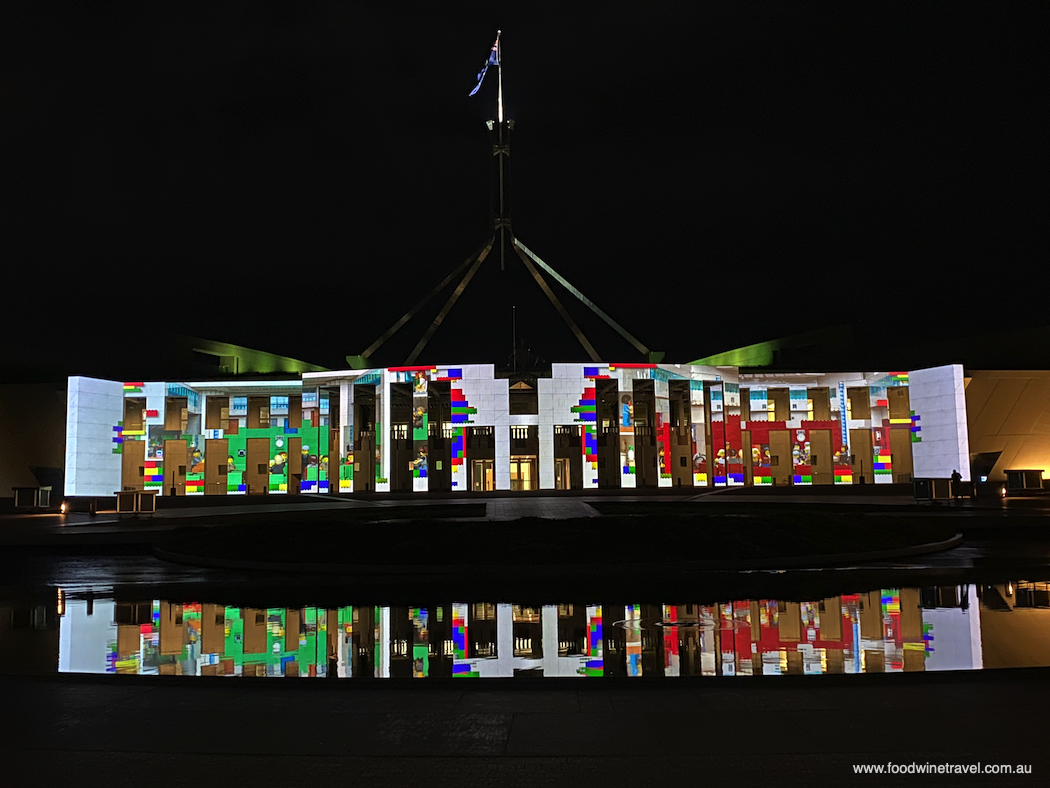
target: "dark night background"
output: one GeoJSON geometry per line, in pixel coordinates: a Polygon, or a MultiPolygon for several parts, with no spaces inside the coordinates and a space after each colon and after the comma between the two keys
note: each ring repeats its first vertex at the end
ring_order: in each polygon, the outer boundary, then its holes
{"type": "MultiPolygon", "coordinates": [[[[516,121],[512,155],[514,226],[520,239],[648,345],[675,362],[828,325],[851,324],[858,345],[915,343],[1010,325],[1045,323],[1045,292],[1034,279],[1046,260],[1042,106],[1048,91],[1040,22],[1013,3],[682,3],[553,6],[457,4],[3,4],[3,128],[7,275],[37,299],[30,308],[10,299],[3,351],[9,368],[44,359],[77,372],[82,359],[108,352],[134,359],[162,331],[226,340],[341,369],[488,236],[491,153],[482,121],[494,116],[495,72],[475,98],[467,98],[498,26],[502,28],[507,115],[516,121]]],[[[510,306],[517,305],[519,335],[548,361],[583,360],[583,352],[515,257],[504,274],[490,257],[420,360],[504,362],[510,351],[510,306]]],[[[636,352],[565,294],[565,302],[606,360],[634,360],[636,352]]],[[[437,310],[438,299],[373,357],[377,364],[400,364],[437,310]]]]}

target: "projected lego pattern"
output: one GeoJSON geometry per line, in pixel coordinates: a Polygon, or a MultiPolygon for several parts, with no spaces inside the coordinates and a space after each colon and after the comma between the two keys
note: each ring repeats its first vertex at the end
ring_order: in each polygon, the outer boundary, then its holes
{"type": "MultiPolygon", "coordinates": [[[[791,428],[792,438],[792,449],[793,483],[797,485],[813,485],[813,475],[811,435],[813,431],[828,431],[834,436],[837,432],[837,425],[834,421],[802,421],[799,428],[791,428]]],[[[836,448],[835,457],[841,457],[841,452],[836,448]]]]}
{"type": "Polygon", "coordinates": [[[116,425],[112,428],[114,435],[111,441],[116,445],[112,447],[112,453],[118,455],[122,454],[122,450],[124,438],[123,431],[123,421],[118,421],[116,425]]]}
{"type": "MultiPolygon", "coordinates": [[[[671,454],[670,424],[665,422],[657,425],[658,464],[661,479],[670,479],[672,475],[670,466],[671,454]]],[[[658,411],[657,416],[658,423],[661,420],[661,415],[658,411]]]]}
{"type": "Polygon", "coordinates": [[[452,387],[451,392],[451,419],[453,424],[473,424],[471,417],[477,413],[477,408],[471,406],[464,393],[461,388],[452,387]]]}
{"type": "MultiPolygon", "coordinates": [[[[766,466],[768,443],[754,435],[746,451],[737,424],[745,420],[752,431],[769,413],[768,385],[787,390],[791,418],[782,423],[787,431],[813,429],[808,387],[827,390],[832,436],[833,469],[822,465],[818,482],[805,461],[805,440],[801,441],[788,472],[791,483],[853,483],[853,461],[880,484],[892,482],[894,470],[888,431],[906,428],[915,451],[893,443],[901,455],[899,473],[907,472],[909,453],[917,475],[940,476],[966,461],[965,435],[963,394],[953,393],[954,410],[940,407],[954,378],[941,368],[912,372],[836,375],[816,373],[804,383],[756,374],[749,382],[750,406],[737,413],[735,398],[745,384],[729,372],[729,380],[713,381],[715,369],[692,367],[686,372],[651,364],[616,363],[608,365],[561,364],[539,387],[541,441],[550,441],[551,427],[575,422],[580,425],[584,489],[597,485],[597,379],[613,377],[621,384],[616,416],[620,428],[621,486],[631,486],[638,472],[634,465],[633,379],[653,380],[656,385],[656,409],[650,416],[660,486],[670,485],[678,461],[669,423],[668,380],[689,380],[694,484],[744,484],[749,476],[742,472],[750,463],[752,484],[768,484],[774,476],[766,466]],[[867,387],[872,415],[854,419],[845,410],[847,388],[867,387]],[[889,420],[889,391],[899,386],[911,387],[911,411],[906,405],[889,420]],[[851,437],[859,430],[872,430],[871,469],[867,458],[850,451],[851,437]],[[923,380],[921,405],[916,407],[914,381],[923,380]],[[704,409],[704,386],[710,386],[710,414],[704,409]]],[[[229,440],[227,493],[247,492],[242,444],[249,437],[266,438],[270,444],[266,490],[277,494],[288,491],[288,444],[278,445],[278,438],[290,434],[272,417],[262,432],[247,431],[244,411],[230,405],[231,430],[203,430],[202,395],[183,383],[116,382],[83,380],[70,394],[67,488],[74,494],[100,494],[120,487],[120,459],[99,463],[98,453],[121,455],[131,441],[145,439],[145,459],[151,462],[141,486],[158,486],[152,477],[164,475],[163,446],[166,440],[186,439],[191,454],[205,449],[205,438],[229,440]],[[121,411],[113,407],[114,394],[143,399],[144,431],[125,430],[121,411]],[[184,397],[181,432],[172,414],[166,414],[176,430],[164,430],[166,397],[184,397]]],[[[385,483],[382,406],[387,384],[401,375],[413,386],[412,433],[415,453],[410,455],[414,489],[425,490],[431,462],[445,458],[430,457],[426,391],[436,379],[450,382],[452,406],[449,455],[455,488],[466,486],[466,424],[497,427],[495,480],[498,490],[509,485],[502,421],[507,416],[504,383],[487,364],[462,367],[426,367],[368,371],[353,377],[354,382],[372,380],[377,384],[377,490],[385,483]]],[[[347,443],[344,463],[329,455],[329,429],[353,430],[351,425],[311,425],[324,410],[308,405],[304,391],[302,444],[309,447],[300,492],[327,491],[330,477],[337,477],[340,491],[353,490],[352,446],[347,443]],[[338,472],[328,472],[332,460],[339,465],[338,472]]],[[[554,484],[554,447],[540,444],[538,476],[544,489],[554,484]]],[[[204,494],[204,464],[190,461],[186,493],[204,494]]],[[[244,401],[232,385],[231,397],[244,401]]]]}
{"type": "MultiPolygon", "coordinates": [[[[752,477],[754,486],[770,486],[773,482],[773,474],[769,432],[777,430],[787,430],[786,422],[766,421],[747,421],[746,427],[751,437],[751,451],[752,477]]],[[[763,394],[763,402],[765,398],[763,394]]]]}
{"type": "Polygon", "coordinates": [[[590,385],[585,386],[584,390],[577,404],[569,409],[576,415],[576,421],[581,422],[596,422],[596,388],[593,381],[597,377],[608,377],[606,376],[599,376],[599,370],[595,367],[586,367],[584,371],[584,376],[590,379],[590,385]]]}
{"type": "Polygon", "coordinates": [[[731,418],[727,421],[713,421],[711,425],[714,480],[716,485],[725,485],[727,481],[727,467],[728,471],[729,484],[744,484],[742,440],[740,420],[731,418]]]}
{"type": "Polygon", "coordinates": [[[162,489],[164,479],[163,472],[163,465],[162,461],[154,460],[145,460],[144,475],[144,489],[162,489]]]}
{"type": "Polygon", "coordinates": [[[889,419],[882,419],[882,427],[877,427],[872,429],[873,441],[873,471],[877,482],[881,477],[883,481],[892,480],[892,455],[890,445],[889,419]]]}
{"type": "Polygon", "coordinates": [[[598,486],[597,473],[598,464],[597,447],[596,396],[596,379],[609,379],[609,375],[603,372],[600,366],[585,366],[583,370],[585,381],[583,393],[575,406],[569,409],[575,416],[575,421],[581,423],[581,448],[585,465],[584,480],[589,480],[590,486],[598,486]]]}

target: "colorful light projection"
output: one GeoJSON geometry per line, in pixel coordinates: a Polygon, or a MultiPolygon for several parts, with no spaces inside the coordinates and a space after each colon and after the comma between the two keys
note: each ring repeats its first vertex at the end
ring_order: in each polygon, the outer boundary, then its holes
{"type": "Polygon", "coordinates": [[[575,421],[581,424],[581,445],[582,461],[590,473],[585,473],[584,478],[590,478],[591,486],[598,486],[597,473],[598,464],[597,447],[596,394],[595,381],[599,379],[608,379],[609,375],[602,372],[602,367],[592,366],[584,366],[584,378],[590,383],[585,383],[583,392],[577,404],[570,407],[570,412],[576,414],[575,421]]]}

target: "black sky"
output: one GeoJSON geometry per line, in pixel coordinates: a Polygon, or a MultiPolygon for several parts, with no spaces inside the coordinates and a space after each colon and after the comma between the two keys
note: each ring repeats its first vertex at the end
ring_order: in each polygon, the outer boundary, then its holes
{"type": "MultiPolygon", "coordinates": [[[[648,345],[682,361],[752,342],[844,322],[865,342],[901,342],[987,327],[1005,319],[1047,322],[1037,278],[1046,257],[1042,106],[1048,93],[1039,22],[1021,6],[984,3],[682,3],[640,4],[403,4],[4,4],[2,125],[9,254],[15,281],[47,296],[46,312],[12,324],[4,344],[46,352],[64,343],[110,338],[137,307],[142,331],[125,337],[121,353],[147,347],[150,332],[172,330],[245,344],[333,366],[369,343],[488,236],[491,156],[483,122],[494,114],[494,73],[476,98],[466,97],[498,27],[502,27],[507,110],[517,125],[513,142],[513,217],[518,237],[648,345]]],[[[550,361],[583,359],[583,352],[516,260],[503,275],[490,260],[432,341],[422,361],[503,361],[510,348],[510,305],[518,305],[518,332],[550,361]]],[[[633,350],[576,304],[569,307],[605,358],[631,358],[633,350]]],[[[374,357],[381,364],[400,363],[438,308],[436,303],[374,357]]]]}

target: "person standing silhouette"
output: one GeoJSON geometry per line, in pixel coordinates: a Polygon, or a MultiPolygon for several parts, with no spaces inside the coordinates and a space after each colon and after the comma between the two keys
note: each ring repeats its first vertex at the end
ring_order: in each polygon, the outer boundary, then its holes
{"type": "Polygon", "coordinates": [[[961,499],[961,484],[962,478],[957,469],[953,469],[951,477],[951,491],[953,499],[961,499]]]}

